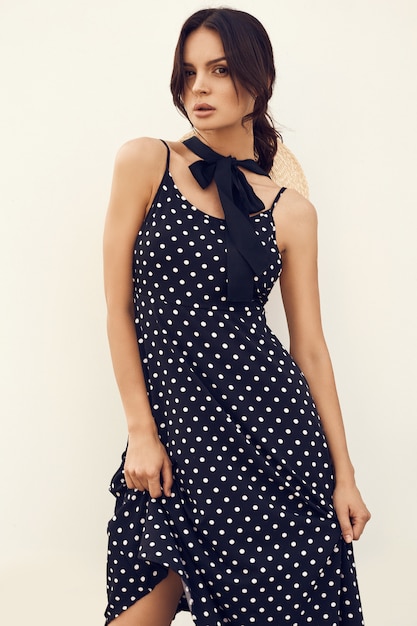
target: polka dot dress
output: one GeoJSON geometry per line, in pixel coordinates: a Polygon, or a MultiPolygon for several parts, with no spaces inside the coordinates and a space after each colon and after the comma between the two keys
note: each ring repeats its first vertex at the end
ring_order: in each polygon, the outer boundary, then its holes
{"type": "Polygon", "coordinates": [[[276,261],[256,281],[256,299],[248,304],[227,303],[225,222],[193,207],[176,187],[167,167],[161,185],[136,241],[133,258],[133,278],[137,336],[152,408],[160,436],[173,462],[174,484],[172,497],[156,499],[126,487],[121,466],[113,478],[111,490],[116,498],[115,513],[109,524],[107,624],[155,587],[172,567],[183,579],[184,594],[178,609],[189,609],[197,626],[251,625],[332,626],[358,626],[363,624],[352,550],[343,540],[332,504],[333,474],[326,441],[306,379],[266,323],[263,306],[280,273],[281,259],[276,244],[272,208],[250,219],[261,242],[273,250],[276,261]]]}

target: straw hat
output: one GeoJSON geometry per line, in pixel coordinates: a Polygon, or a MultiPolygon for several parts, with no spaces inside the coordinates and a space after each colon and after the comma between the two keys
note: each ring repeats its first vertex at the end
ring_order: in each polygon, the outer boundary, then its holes
{"type": "MultiPolygon", "coordinates": [[[[273,166],[270,172],[271,179],[278,185],[294,189],[306,198],[309,198],[309,193],[308,184],[305,176],[300,164],[292,152],[281,142],[279,142],[277,152],[275,156],[273,166]]],[[[194,132],[189,132],[180,139],[181,142],[192,136],[194,132]]]]}
{"type": "Polygon", "coordinates": [[[309,195],[308,183],[300,164],[294,155],[284,143],[279,142],[277,152],[274,158],[273,166],[270,172],[270,176],[275,183],[282,186],[294,189],[306,198],[308,199],[309,195]]]}

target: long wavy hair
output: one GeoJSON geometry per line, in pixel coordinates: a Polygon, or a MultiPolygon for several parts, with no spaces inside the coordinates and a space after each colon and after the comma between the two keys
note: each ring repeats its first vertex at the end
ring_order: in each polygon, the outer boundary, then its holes
{"type": "Polygon", "coordinates": [[[221,38],[230,75],[234,84],[238,83],[248,91],[255,100],[253,112],[242,119],[242,123],[253,119],[254,149],[259,164],[268,174],[271,169],[281,136],[274,126],[273,120],[268,112],[268,103],[271,98],[276,75],[272,47],[267,31],[256,18],[245,12],[227,8],[213,8],[198,11],[189,17],[183,25],[175,51],[171,83],[171,90],[175,106],[184,116],[188,118],[182,99],[185,87],[184,66],[184,45],[189,34],[201,27],[216,31],[221,38]]]}

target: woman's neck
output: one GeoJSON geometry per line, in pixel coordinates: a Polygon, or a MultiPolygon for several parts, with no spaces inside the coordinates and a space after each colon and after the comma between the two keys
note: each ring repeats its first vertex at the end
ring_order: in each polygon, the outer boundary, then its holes
{"type": "Polygon", "coordinates": [[[199,130],[194,128],[194,135],[213,150],[219,154],[226,156],[232,156],[239,160],[248,159],[254,159],[254,138],[252,130],[244,126],[237,132],[234,130],[199,130]]]}

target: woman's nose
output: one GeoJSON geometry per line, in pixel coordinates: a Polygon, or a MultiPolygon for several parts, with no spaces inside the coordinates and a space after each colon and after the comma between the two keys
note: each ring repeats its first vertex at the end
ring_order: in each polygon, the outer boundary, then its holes
{"type": "Polygon", "coordinates": [[[192,89],[195,94],[198,94],[207,93],[209,90],[207,83],[203,75],[200,74],[195,76],[195,78],[192,89]]]}

